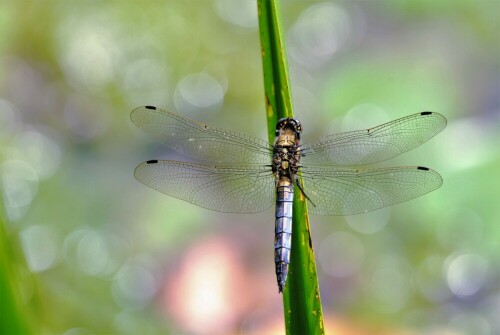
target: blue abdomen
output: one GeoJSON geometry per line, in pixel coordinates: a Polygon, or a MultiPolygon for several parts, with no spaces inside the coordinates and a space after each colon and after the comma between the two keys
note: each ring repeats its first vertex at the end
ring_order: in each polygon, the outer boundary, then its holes
{"type": "Polygon", "coordinates": [[[282,292],[286,282],[290,260],[292,229],[293,199],[293,185],[288,178],[282,177],[278,183],[277,188],[275,224],[275,239],[274,248],[276,272],[279,290],[279,292],[282,292]]]}

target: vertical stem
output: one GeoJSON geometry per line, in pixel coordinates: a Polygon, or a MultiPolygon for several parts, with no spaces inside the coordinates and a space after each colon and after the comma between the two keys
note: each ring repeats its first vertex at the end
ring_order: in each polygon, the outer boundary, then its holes
{"type": "Polygon", "coordinates": [[[11,242],[12,237],[9,237],[6,230],[6,221],[3,214],[3,208],[0,197],[0,334],[27,334],[32,332],[28,324],[28,315],[27,311],[28,307],[23,301],[21,294],[21,285],[17,265],[15,261],[18,258],[11,242]]]}
{"type": "MultiPolygon", "coordinates": [[[[310,231],[306,200],[296,186],[295,189],[293,211],[292,246],[288,277],[283,294],[286,334],[324,334],[323,320],[321,302],[314,255],[310,231]]],[[[279,9],[279,0],[257,0],[264,80],[265,96],[267,114],[269,141],[273,143],[276,122],[280,118],[293,117],[285,44],[281,27],[279,9]]]]}
{"type": "Polygon", "coordinates": [[[280,16],[278,8],[279,0],[258,0],[259,25],[263,66],[264,83],[269,135],[270,142],[274,142],[274,134],[276,122],[279,118],[293,117],[292,103],[289,86],[288,67],[284,42],[280,24],[280,16]]]}

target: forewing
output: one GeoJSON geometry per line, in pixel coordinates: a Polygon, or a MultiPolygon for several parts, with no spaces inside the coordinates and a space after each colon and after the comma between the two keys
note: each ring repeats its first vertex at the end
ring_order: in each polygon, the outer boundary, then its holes
{"type": "Polygon", "coordinates": [[[131,113],[131,120],[136,126],[154,137],[167,146],[182,154],[205,161],[261,164],[271,164],[272,148],[270,144],[261,139],[246,135],[242,135],[229,130],[213,128],[199,122],[185,118],[177,114],[151,106],[145,106],[134,109],[131,113]]]}
{"type": "Polygon", "coordinates": [[[155,160],[141,163],[135,170],[134,174],[137,180],[150,187],[170,196],[184,200],[201,207],[220,212],[239,213],[253,213],[262,211],[272,206],[275,200],[275,184],[272,172],[270,168],[251,165],[235,167],[215,167],[175,161],[160,161],[155,160]]]}
{"type": "Polygon", "coordinates": [[[316,168],[304,168],[302,174],[304,182],[304,191],[314,205],[309,206],[309,210],[314,214],[327,215],[349,215],[363,213],[410,200],[428,193],[442,186],[442,178],[438,173],[430,169],[422,167],[396,167],[361,170],[316,168]]]}
{"type": "Polygon", "coordinates": [[[304,166],[321,165],[360,165],[380,162],[394,157],[412,149],[427,141],[445,128],[447,122],[445,117],[440,114],[431,112],[423,112],[404,117],[373,128],[331,135],[301,145],[302,156],[301,161],[304,166]]]}

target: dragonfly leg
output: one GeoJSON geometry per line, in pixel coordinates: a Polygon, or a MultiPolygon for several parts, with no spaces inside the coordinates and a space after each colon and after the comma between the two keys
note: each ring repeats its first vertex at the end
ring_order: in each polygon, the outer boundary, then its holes
{"type": "Polygon", "coordinates": [[[304,191],[303,187],[300,182],[299,177],[296,175],[294,179],[297,186],[304,197],[315,207],[317,206],[314,203],[307,195],[304,191]]]}

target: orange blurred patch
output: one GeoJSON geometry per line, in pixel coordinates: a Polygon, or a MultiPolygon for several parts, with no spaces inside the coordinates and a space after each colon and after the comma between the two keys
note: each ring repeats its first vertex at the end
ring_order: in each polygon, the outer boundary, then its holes
{"type": "Polygon", "coordinates": [[[209,237],[200,241],[189,250],[181,260],[178,271],[167,280],[161,304],[168,314],[176,320],[180,328],[199,334],[213,334],[228,333],[237,328],[242,316],[249,306],[251,299],[249,292],[240,288],[246,287],[245,283],[248,279],[242,260],[241,252],[228,237],[209,237]]]}

